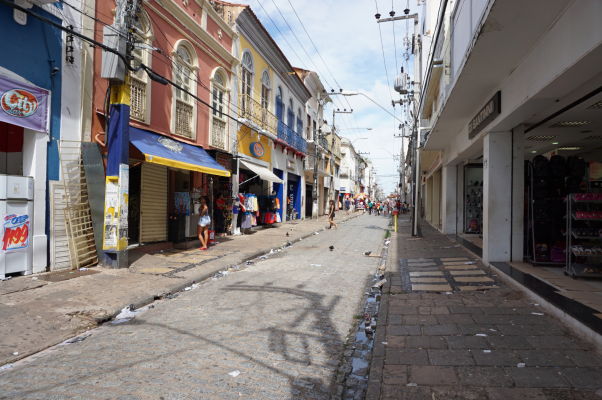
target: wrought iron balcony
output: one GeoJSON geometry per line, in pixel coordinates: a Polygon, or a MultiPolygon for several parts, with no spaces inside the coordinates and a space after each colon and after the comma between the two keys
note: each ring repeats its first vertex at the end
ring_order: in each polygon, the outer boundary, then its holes
{"type": "Polygon", "coordinates": [[[307,142],[302,136],[297,133],[287,125],[282,122],[283,121],[278,121],[278,138],[297,150],[304,153],[307,153],[307,142]]]}
{"type": "Polygon", "coordinates": [[[246,94],[242,94],[240,97],[240,111],[241,117],[248,119],[258,126],[267,131],[273,133],[277,132],[278,121],[275,115],[270,112],[250,96],[246,94]]]}

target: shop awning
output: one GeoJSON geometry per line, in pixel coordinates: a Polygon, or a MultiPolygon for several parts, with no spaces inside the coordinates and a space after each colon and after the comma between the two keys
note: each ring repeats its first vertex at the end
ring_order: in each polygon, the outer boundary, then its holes
{"type": "Polygon", "coordinates": [[[205,173],[215,175],[228,177],[232,174],[218,163],[202,148],[174,140],[168,137],[160,135],[141,129],[130,127],[130,143],[144,154],[146,162],[158,164],[170,167],[205,173]]]}
{"type": "Polygon", "coordinates": [[[282,184],[284,181],[277,176],[271,171],[268,168],[254,164],[250,162],[246,162],[245,160],[240,160],[240,163],[246,168],[250,170],[259,176],[263,180],[269,181],[282,184]]]}

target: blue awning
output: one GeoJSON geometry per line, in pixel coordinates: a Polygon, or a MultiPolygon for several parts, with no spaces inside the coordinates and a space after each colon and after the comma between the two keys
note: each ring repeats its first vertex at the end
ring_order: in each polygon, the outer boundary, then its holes
{"type": "Polygon", "coordinates": [[[130,138],[130,142],[145,155],[145,161],[170,167],[200,172],[215,175],[228,177],[232,174],[218,163],[202,148],[178,141],[155,133],[130,126],[129,130],[130,138]]]}

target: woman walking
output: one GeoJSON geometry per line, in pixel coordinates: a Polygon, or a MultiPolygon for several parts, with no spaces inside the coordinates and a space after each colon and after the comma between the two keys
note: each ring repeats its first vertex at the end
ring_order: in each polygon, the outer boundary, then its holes
{"type": "Polygon", "coordinates": [[[200,212],[200,218],[198,222],[198,228],[197,230],[199,239],[201,243],[199,250],[207,250],[208,246],[209,237],[208,233],[211,220],[209,215],[209,211],[206,200],[203,196],[201,199],[200,212]]]}
{"type": "Polygon", "coordinates": [[[335,214],[335,204],[334,200],[330,200],[329,215],[328,213],[329,223],[329,228],[330,230],[333,226],[336,228],[338,228],[336,223],[334,222],[335,214]]]}

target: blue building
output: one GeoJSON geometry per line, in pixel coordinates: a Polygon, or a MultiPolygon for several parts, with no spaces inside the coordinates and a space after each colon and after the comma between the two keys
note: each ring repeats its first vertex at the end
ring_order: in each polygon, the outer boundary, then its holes
{"type": "MultiPolygon", "coordinates": [[[[66,59],[66,34],[50,24],[0,3],[0,23],[3,39],[0,43],[0,131],[0,182],[3,175],[29,177],[21,181],[31,183],[30,208],[26,208],[26,227],[22,229],[29,235],[22,234],[22,251],[27,253],[27,265],[11,261],[11,252],[5,246],[1,249],[0,262],[5,259],[5,273],[17,272],[34,273],[46,271],[50,263],[50,185],[60,179],[59,146],[62,128],[65,124],[65,110],[69,110],[70,97],[74,97],[76,101],[72,104],[69,119],[81,120],[79,93],[66,93],[64,84],[66,64],[73,64],[66,59]]],[[[65,11],[57,4],[42,4],[49,1],[38,1],[29,11],[56,23],[65,24],[65,11]]],[[[7,236],[10,231],[4,223],[7,215],[0,215],[3,223],[1,233],[5,242],[13,240],[7,236]]],[[[81,86],[81,79],[76,79],[70,86],[81,86]]],[[[77,134],[81,138],[81,128],[77,134]]],[[[9,211],[0,209],[5,214],[9,211]]]]}

